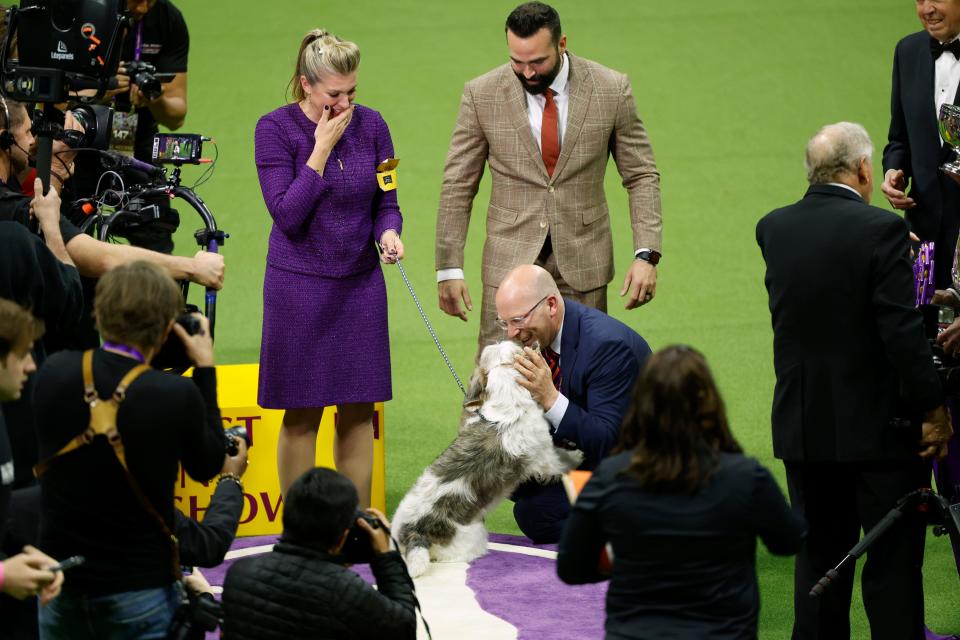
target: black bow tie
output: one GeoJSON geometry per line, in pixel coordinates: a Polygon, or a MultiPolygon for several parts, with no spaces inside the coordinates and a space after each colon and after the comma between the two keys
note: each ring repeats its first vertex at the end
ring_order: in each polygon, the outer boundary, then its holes
{"type": "Polygon", "coordinates": [[[960,40],[954,40],[946,44],[940,44],[936,39],[930,38],[930,49],[934,60],[938,59],[940,55],[946,52],[952,53],[957,60],[960,60],[960,40]]]}

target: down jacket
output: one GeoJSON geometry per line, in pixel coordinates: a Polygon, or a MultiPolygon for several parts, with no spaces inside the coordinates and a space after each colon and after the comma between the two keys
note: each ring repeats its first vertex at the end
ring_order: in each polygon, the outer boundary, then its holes
{"type": "Polygon", "coordinates": [[[394,551],[376,555],[370,564],[377,583],[376,589],[367,584],[358,574],[338,562],[338,558],[322,551],[281,541],[270,554],[239,559],[226,574],[222,599],[224,610],[223,638],[227,640],[317,640],[357,638],[413,640],[416,635],[413,584],[399,553],[394,551]]]}

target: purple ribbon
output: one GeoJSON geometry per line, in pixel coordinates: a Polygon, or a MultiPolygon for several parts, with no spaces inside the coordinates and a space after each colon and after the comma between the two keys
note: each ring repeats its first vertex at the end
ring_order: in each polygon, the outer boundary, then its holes
{"type": "Polygon", "coordinates": [[[102,347],[103,349],[122,353],[135,359],[141,363],[145,363],[145,358],[139,350],[133,347],[126,345],[108,341],[104,341],[102,347]]]}
{"type": "Polygon", "coordinates": [[[934,272],[934,249],[935,243],[931,241],[922,243],[913,266],[913,270],[915,282],[915,305],[919,306],[931,304],[935,293],[934,272]]]}

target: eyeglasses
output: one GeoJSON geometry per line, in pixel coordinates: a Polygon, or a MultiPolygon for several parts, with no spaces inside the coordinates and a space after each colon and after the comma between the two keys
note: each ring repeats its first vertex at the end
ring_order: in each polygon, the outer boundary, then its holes
{"type": "Polygon", "coordinates": [[[549,294],[542,298],[522,316],[510,318],[506,321],[498,317],[496,318],[495,323],[499,328],[505,330],[511,327],[520,328],[524,328],[529,318],[529,317],[537,307],[545,301],[551,295],[549,294]]]}

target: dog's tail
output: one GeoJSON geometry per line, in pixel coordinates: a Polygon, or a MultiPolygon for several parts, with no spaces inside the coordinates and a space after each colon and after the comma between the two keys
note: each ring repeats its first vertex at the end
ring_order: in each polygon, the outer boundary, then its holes
{"type": "Polygon", "coordinates": [[[418,535],[411,535],[404,545],[405,549],[404,557],[406,562],[409,575],[413,578],[419,577],[425,573],[429,567],[430,561],[429,542],[425,537],[418,535]]]}

